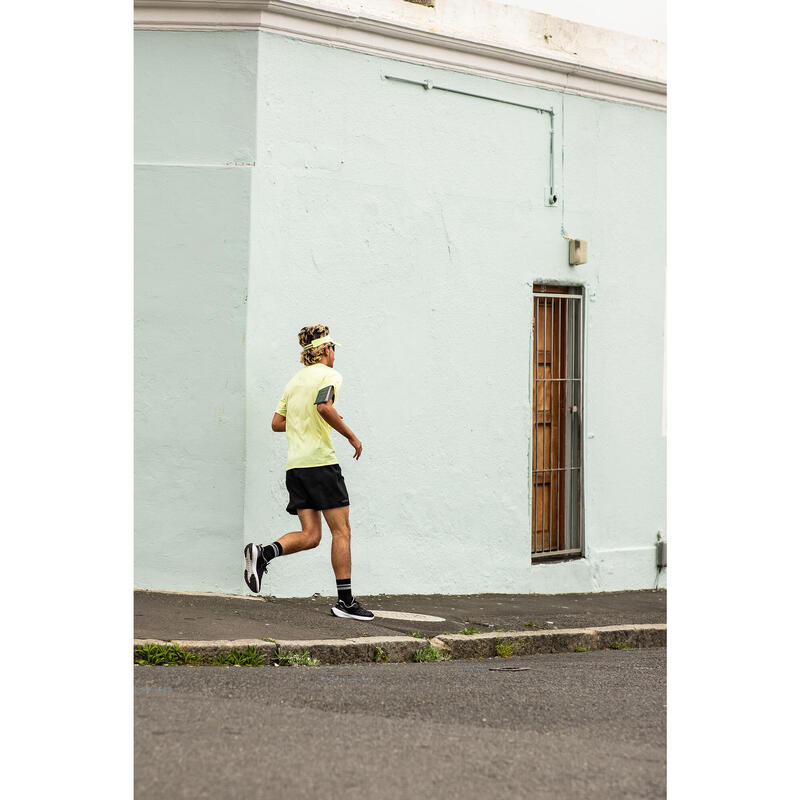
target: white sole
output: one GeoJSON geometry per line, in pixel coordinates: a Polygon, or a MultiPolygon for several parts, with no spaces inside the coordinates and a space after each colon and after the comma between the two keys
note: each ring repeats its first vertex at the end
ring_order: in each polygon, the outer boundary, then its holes
{"type": "Polygon", "coordinates": [[[260,583],[258,579],[256,568],[257,554],[254,560],[252,555],[255,549],[252,545],[249,545],[244,548],[245,564],[244,579],[250,590],[256,593],[260,590],[260,583]],[[259,584],[257,589],[253,589],[248,578],[249,573],[251,577],[255,577],[257,583],[259,584]]]}
{"type": "Polygon", "coordinates": [[[334,615],[343,618],[347,618],[354,619],[362,621],[372,621],[374,618],[374,616],[366,617],[347,613],[343,611],[336,606],[335,606],[330,608],[334,615]]]}

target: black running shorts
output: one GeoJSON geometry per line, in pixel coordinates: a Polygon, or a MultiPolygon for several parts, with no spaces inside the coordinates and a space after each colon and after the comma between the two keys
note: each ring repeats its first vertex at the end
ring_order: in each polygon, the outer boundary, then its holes
{"type": "Polygon", "coordinates": [[[349,506],[349,497],[339,465],[335,464],[325,466],[298,468],[286,470],[286,485],[289,495],[289,502],[286,508],[288,513],[297,515],[297,509],[314,509],[318,510],[349,506]]]}

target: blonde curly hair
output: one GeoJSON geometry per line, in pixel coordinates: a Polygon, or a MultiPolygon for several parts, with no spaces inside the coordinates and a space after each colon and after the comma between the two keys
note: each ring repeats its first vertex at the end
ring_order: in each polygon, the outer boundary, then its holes
{"type": "MultiPolygon", "coordinates": [[[[309,344],[315,339],[329,335],[329,327],[321,324],[303,327],[297,336],[301,347],[304,347],[309,344]]],[[[323,344],[313,348],[302,350],[300,360],[301,363],[307,366],[317,363],[321,360],[328,344],[323,344]]]]}

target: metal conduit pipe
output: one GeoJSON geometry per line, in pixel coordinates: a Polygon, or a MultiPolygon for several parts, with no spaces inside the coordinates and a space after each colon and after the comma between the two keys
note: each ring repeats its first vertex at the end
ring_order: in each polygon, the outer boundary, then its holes
{"type": "Polygon", "coordinates": [[[548,114],[550,118],[549,141],[549,188],[548,201],[549,205],[555,205],[558,199],[555,193],[554,176],[554,108],[544,108],[517,102],[437,85],[429,80],[416,80],[383,74],[384,79],[421,86],[427,90],[433,89],[510,105],[535,111],[539,113],[548,114]]]}

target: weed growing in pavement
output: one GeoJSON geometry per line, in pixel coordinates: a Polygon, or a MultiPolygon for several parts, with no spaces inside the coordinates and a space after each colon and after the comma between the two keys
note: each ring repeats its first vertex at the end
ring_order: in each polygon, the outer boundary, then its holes
{"type": "Polygon", "coordinates": [[[474,626],[470,625],[470,626],[466,627],[462,630],[457,632],[458,634],[465,635],[472,635],[476,634],[480,632],[478,628],[474,626]]]}
{"type": "Polygon", "coordinates": [[[576,645],[574,648],[574,652],[588,652],[590,648],[584,646],[576,645]]]}
{"type": "Polygon", "coordinates": [[[615,642],[610,645],[610,649],[623,650],[634,649],[633,647],[627,644],[618,642],[615,642]]]}
{"type": "Polygon", "coordinates": [[[295,652],[290,651],[277,653],[274,657],[274,664],[281,666],[296,666],[300,665],[307,666],[319,666],[321,661],[311,656],[306,649],[305,651],[295,652]]]}
{"type": "Polygon", "coordinates": [[[500,641],[496,646],[496,655],[502,658],[506,658],[513,655],[514,647],[512,643],[505,641],[500,641]]]}
{"type": "Polygon", "coordinates": [[[184,651],[175,645],[146,644],[137,647],[135,651],[135,663],[139,665],[160,665],[164,666],[202,663],[203,658],[200,654],[189,651],[184,651]]]}
{"type": "Polygon", "coordinates": [[[429,644],[424,648],[416,651],[413,657],[414,662],[423,662],[446,661],[451,659],[451,655],[448,653],[443,653],[429,644]]]}
{"type": "Polygon", "coordinates": [[[539,629],[540,627],[536,622],[532,621],[527,621],[529,622],[524,623],[524,627],[532,629],[539,629]]]}
{"type": "Polygon", "coordinates": [[[428,638],[422,634],[423,633],[417,632],[410,632],[408,635],[412,637],[423,639],[424,639],[428,638]]]}
{"type": "Polygon", "coordinates": [[[249,666],[262,666],[265,662],[265,655],[251,646],[244,650],[232,650],[226,653],[220,653],[213,659],[212,663],[216,665],[249,666]]]}
{"type": "Polygon", "coordinates": [[[276,643],[276,641],[274,638],[264,637],[260,637],[262,641],[274,643],[276,643]]]}
{"type": "Polygon", "coordinates": [[[384,663],[388,662],[388,655],[384,649],[377,645],[374,657],[374,661],[377,663],[384,663]]]}

